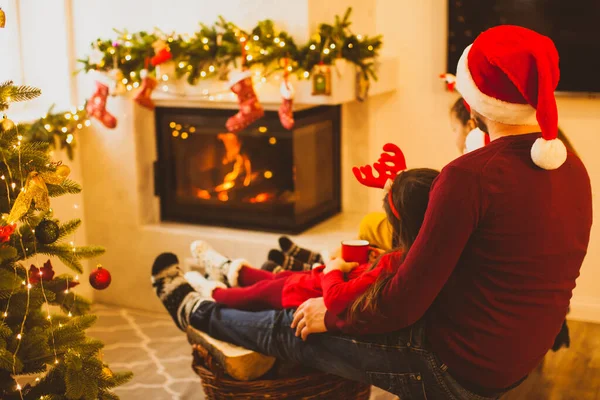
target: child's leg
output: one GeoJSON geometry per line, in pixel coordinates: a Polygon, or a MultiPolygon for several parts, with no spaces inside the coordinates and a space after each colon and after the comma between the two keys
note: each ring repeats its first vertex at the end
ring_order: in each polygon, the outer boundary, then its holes
{"type": "Polygon", "coordinates": [[[250,311],[257,311],[273,309],[282,309],[282,290],[286,279],[272,279],[260,281],[251,286],[245,287],[230,288],[224,289],[218,288],[213,290],[212,295],[213,299],[217,302],[236,309],[250,311]]]}
{"type": "Polygon", "coordinates": [[[238,278],[238,283],[240,287],[247,287],[255,284],[259,282],[277,279],[285,278],[294,272],[287,271],[277,274],[267,271],[253,268],[245,266],[243,266],[240,270],[238,278]]]}

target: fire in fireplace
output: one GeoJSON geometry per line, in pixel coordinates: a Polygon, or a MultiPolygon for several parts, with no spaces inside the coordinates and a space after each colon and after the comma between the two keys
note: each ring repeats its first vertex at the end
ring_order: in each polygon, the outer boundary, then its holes
{"type": "Polygon", "coordinates": [[[227,132],[224,126],[232,111],[212,109],[173,108],[156,108],[158,159],[155,166],[155,187],[161,203],[161,218],[166,221],[187,222],[250,229],[298,233],[339,212],[340,208],[340,108],[323,106],[296,112],[296,126],[291,132],[282,128],[276,112],[266,112],[264,118],[238,134],[227,132]]]}

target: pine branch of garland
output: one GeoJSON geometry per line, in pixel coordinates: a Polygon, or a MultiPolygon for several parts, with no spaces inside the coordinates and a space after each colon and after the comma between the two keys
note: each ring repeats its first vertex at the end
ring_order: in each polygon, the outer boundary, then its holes
{"type": "Polygon", "coordinates": [[[170,49],[178,78],[185,77],[192,86],[202,79],[218,77],[225,80],[229,70],[238,67],[238,63],[243,47],[247,58],[243,60],[249,67],[256,66],[261,67],[266,76],[285,67],[282,59],[287,59],[287,68],[301,77],[308,76],[316,64],[323,63],[330,66],[337,59],[344,59],[356,65],[363,70],[366,78],[376,79],[372,61],[378,57],[382,42],[381,35],[371,38],[353,34],[350,29],[352,8],[349,8],[342,17],[336,16],[333,24],[321,24],[309,43],[303,46],[297,46],[292,37],[285,31],[277,30],[273,22],[267,19],[259,22],[253,29],[246,31],[221,17],[211,26],[202,24],[197,32],[190,36],[186,35],[141,32],[133,33],[117,31],[118,38],[100,39],[91,44],[92,50],[100,55],[79,60],[85,72],[93,70],[107,72],[114,69],[114,59],[130,84],[141,82],[140,72],[143,68],[152,72],[156,69],[145,61],[154,55],[152,44],[160,39],[166,41],[170,49]]]}

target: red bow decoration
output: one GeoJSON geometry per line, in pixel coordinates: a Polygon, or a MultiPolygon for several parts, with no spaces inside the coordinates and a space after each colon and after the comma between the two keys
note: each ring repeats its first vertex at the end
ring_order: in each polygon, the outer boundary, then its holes
{"type": "Polygon", "coordinates": [[[456,83],[456,76],[452,74],[446,73],[440,75],[440,78],[444,80],[446,84],[447,91],[453,92],[455,91],[456,83]]]}
{"type": "Polygon", "coordinates": [[[383,152],[377,162],[374,163],[373,166],[369,165],[358,167],[354,167],[352,170],[357,180],[362,184],[369,187],[380,188],[385,188],[386,184],[389,180],[393,181],[400,171],[407,169],[405,158],[399,147],[392,143],[388,143],[383,146],[383,152]],[[373,172],[373,167],[378,173],[378,177],[374,176],[373,172]]]}
{"type": "MultiPolygon", "coordinates": [[[[34,284],[40,283],[40,281],[50,281],[54,278],[55,272],[52,265],[49,259],[42,267],[38,269],[35,265],[31,264],[29,271],[29,283],[34,284]]],[[[67,287],[65,289],[69,289],[78,285],[80,283],[76,281],[68,281],[67,287]]]]}

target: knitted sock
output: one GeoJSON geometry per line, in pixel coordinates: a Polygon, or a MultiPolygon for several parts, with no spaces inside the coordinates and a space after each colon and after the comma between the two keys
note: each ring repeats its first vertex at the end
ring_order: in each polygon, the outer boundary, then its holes
{"type": "Polygon", "coordinates": [[[323,263],[323,257],[318,253],[313,252],[307,249],[302,248],[293,242],[287,236],[283,236],[279,238],[279,244],[282,250],[285,255],[291,256],[304,263],[311,265],[315,263],[323,263]]]}
{"type": "Polygon", "coordinates": [[[213,291],[218,288],[224,289],[228,287],[221,282],[217,281],[208,280],[200,273],[196,271],[191,271],[186,273],[185,273],[184,277],[193,288],[204,297],[208,297],[213,298],[213,291]]]}
{"type": "Polygon", "coordinates": [[[204,300],[213,300],[203,296],[199,293],[195,291],[185,279],[178,266],[178,259],[173,253],[163,253],[156,258],[152,267],[152,275],[151,280],[157,295],[173,319],[178,328],[185,331],[189,323],[189,316],[204,300]]]}
{"type": "Polygon", "coordinates": [[[273,272],[279,265],[275,262],[270,260],[266,260],[261,267],[261,269],[266,271],[273,272]]]}
{"type": "Polygon", "coordinates": [[[242,259],[236,259],[232,260],[216,251],[207,243],[201,240],[196,240],[191,245],[191,252],[199,267],[204,270],[206,278],[213,281],[218,281],[233,287],[238,286],[237,279],[239,271],[243,266],[250,266],[248,262],[242,259]]]}
{"type": "Polygon", "coordinates": [[[285,254],[278,250],[271,250],[268,255],[268,259],[274,262],[278,265],[285,270],[298,271],[311,271],[311,264],[301,262],[301,261],[291,256],[285,254]]]}

